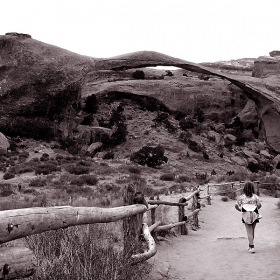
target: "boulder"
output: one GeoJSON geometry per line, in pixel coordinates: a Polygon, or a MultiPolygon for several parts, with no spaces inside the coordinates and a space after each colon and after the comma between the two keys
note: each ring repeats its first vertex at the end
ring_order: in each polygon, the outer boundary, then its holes
{"type": "Polygon", "coordinates": [[[231,157],[231,161],[235,162],[236,163],[241,166],[246,166],[247,165],[247,161],[244,159],[240,157],[234,156],[235,157],[231,157]]]}
{"type": "Polygon", "coordinates": [[[257,107],[254,101],[250,100],[249,99],[247,103],[241,112],[238,115],[240,119],[244,125],[254,124],[254,123],[258,122],[258,118],[257,107]]]}
{"type": "Polygon", "coordinates": [[[103,144],[100,142],[96,142],[94,143],[93,143],[88,147],[87,152],[90,156],[93,156],[99,151],[103,144]]]}
{"type": "Polygon", "coordinates": [[[258,160],[257,160],[254,158],[248,158],[247,160],[248,164],[253,163],[254,165],[258,165],[259,164],[258,160]]]}
{"type": "Polygon", "coordinates": [[[260,155],[264,156],[265,158],[270,159],[274,157],[269,153],[269,152],[265,150],[261,150],[260,153],[260,155]]]}
{"type": "Polygon", "coordinates": [[[260,155],[254,152],[249,150],[246,148],[244,148],[242,152],[243,152],[243,154],[247,156],[249,158],[254,158],[258,159],[260,156],[260,155]]]}
{"type": "Polygon", "coordinates": [[[5,135],[0,132],[0,154],[4,154],[2,153],[6,154],[8,149],[10,146],[9,142],[5,135]]]}
{"type": "Polygon", "coordinates": [[[280,57],[280,51],[274,50],[276,51],[272,51],[268,54],[272,57],[280,57]]]}
{"type": "Polygon", "coordinates": [[[255,153],[257,153],[259,151],[257,147],[256,148],[256,143],[252,141],[251,141],[249,142],[248,142],[244,145],[246,145],[246,149],[247,148],[255,153]]]}
{"type": "Polygon", "coordinates": [[[231,140],[229,141],[235,142],[236,141],[236,137],[234,135],[230,134],[226,134],[225,136],[224,134],[224,139],[227,140],[231,140]]]}
{"type": "Polygon", "coordinates": [[[280,71],[280,57],[277,56],[273,57],[265,56],[261,56],[255,60],[252,75],[253,77],[262,78],[274,75],[279,75],[280,71]]]}

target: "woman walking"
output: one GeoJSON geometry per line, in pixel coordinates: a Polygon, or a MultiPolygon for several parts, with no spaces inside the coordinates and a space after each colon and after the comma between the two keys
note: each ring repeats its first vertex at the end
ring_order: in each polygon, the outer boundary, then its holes
{"type": "Polygon", "coordinates": [[[236,202],[235,207],[238,211],[242,212],[242,221],[245,225],[245,226],[247,233],[249,243],[249,247],[248,251],[251,253],[255,253],[254,240],[255,231],[256,223],[258,223],[261,216],[258,212],[258,209],[260,209],[262,205],[261,204],[259,198],[255,193],[254,188],[254,184],[250,181],[249,181],[245,183],[243,190],[243,194],[238,198],[236,202]]]}

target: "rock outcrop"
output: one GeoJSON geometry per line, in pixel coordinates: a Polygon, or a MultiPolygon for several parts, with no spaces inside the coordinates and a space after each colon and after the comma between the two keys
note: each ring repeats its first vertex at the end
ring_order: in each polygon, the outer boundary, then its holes
{"type": "Polygon", "coordinates": [[[6,154],[8,149],[10,146],[8,139],[0,132],[0,154],[6,154]]]}
{"type": "Polygon", "coordinates": [[[207,99],[216,98],[215,93],[211,89],[213,83],[220,84],[227,80],[233,85],[240,88],[244,94],[256,104],[260,127],[265,133],[266,140],[270,146],[276,150],[280,151],[280,132],[279,127],[280,97],[280,75],[279,60],[275,57],[257,61],[254,66],[255,76],[227,74],[214,69],[155,52],[146,51],[133,53],[105,59],[97,59],[76,54],[63,49],[40,42],[29,37],[23,38],[11,34],[0,37],[0,121],[0,131],[12,136],[23,135],[39,138],[43,136],[51,138],[55,137],[65,139],[73,137],[73,131],[77,125],[78,105],[84,97],[94,94],[104,97],[109,97],[117,92],[121,95],[130,94],[140,97],[148,96],[161,101],[163,105],[173,110],[181,109],[189,104],[185,94],[187,91],[190,97],[196,95],[196,90],[191,91],[195,78],[202,87],[208,87],[207,99]],[[151,79],[138,80],[130,77],[131,71],[136,69],[154,66],[175,66],[188,72],[179,79],[169,75],[155,76],[151,79]],[[261,72],[262,61],[268,61],[269,67],[261,72]],[[208,79],[202,79],[199,75],[188,78],[188,73],[199,73],[208,79]],[[158,87],[168,89],[162,93],[156,90],[158,87]],[[108,78],[112,74],[113,79],[108,78]]]}

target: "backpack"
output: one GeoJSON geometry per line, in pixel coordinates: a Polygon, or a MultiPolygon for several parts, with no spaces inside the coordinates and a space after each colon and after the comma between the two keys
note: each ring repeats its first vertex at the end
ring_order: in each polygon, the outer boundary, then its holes
{"type": "Polygon", "coordinates": [[[258,214],[254,211],[258,208],[255,205],[251,204],[245,204],[242,206],[242,210],[246,212],[242,212],[242,218],[246,224],[253,224],[258,218],[258,214]]]}

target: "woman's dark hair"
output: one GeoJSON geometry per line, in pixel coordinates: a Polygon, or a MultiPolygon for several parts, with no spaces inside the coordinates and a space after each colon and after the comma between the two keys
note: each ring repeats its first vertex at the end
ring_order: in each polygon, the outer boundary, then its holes
{"type": "Polygon", "coordinates": [[[255,192],[254,189],[254,185],[251,181],[247,181],[244,186],[243,191],[244,194],[248,197],[252,197],[255,192]]]}

